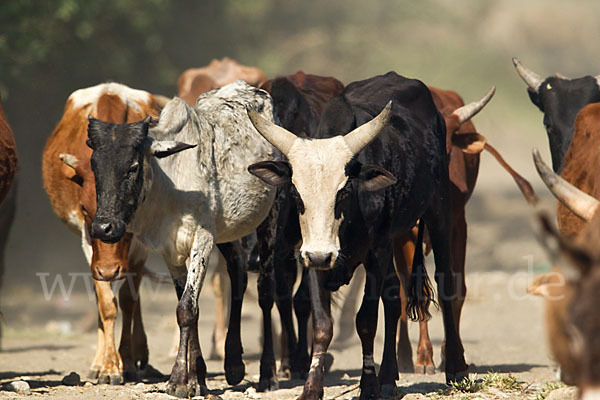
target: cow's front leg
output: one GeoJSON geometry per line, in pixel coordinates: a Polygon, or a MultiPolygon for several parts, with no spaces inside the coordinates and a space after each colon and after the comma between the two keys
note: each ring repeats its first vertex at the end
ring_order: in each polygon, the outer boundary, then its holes
{"type": "Polygon", "coordinates": [[[309,270],[308,276],[312,315],[313,315],[313,350],[312,359],[307,379],[304,386],[303,392],[298,400],[313,400],[322,399],[324,394],[323,385],[323,379],[325,363],[325,355],[333,335],[333,322],[331,317],[330,300],[330,292],[324,288],[325,275],[324,271],[309,270]]]}
{"type": "MultiPolygon", "coordinates": [[[[185,281],[185,285],[177,306],[177,320],[180,331],[179,348],[167,387],[167,394],[183,398],[207,394],[206,379],[206,366],[201,354],[198,336],[198,298],[206,273],[208,259],[214,243],[213,235],[205,231],[199,231],[195,236],[190,256],[190,261],[185,281]]],[[[178,296],[181,289],[182,276],[172,272],[178,296]]]]}
{"type": "Polygon", "coordinates": [[[98,376],[98,383],[123,384],[123,378],[122,373],[123,367],[120,355],[116,352],[114,337],[114,325],[118,312],[115,297],[109,282],[99,281],[94,281],[96,292],[99,312],[103,333],[103,355],[98,376]]]}

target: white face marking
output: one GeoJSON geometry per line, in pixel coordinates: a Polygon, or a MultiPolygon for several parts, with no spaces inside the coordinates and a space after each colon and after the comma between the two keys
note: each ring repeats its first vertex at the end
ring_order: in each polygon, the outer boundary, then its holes
{"type": "Polygon", "coordinates": [[[333,138],[312,140],[306,139],[296,139],[288,154],[289,161],[292,166],[292,181],[304,204],[305,212],[299,215],[299,219],[302,236],[302,245],[300,250],[301,260],[306,265],[308,261],[307,254],[331,254],[330,268],[332,267],[338,255],[340,247],[339,236],[339,227],[343,218],[335,219],[335,202],[337,193],[346,183],[348,178],[345,174],[345,166],[353,155],[341,135],[333,138]]]}
{"type": "Polygon", "coordinates": [[[77,90],[70,95],[69,98],[73,103],[73,108],[80,108],[90,104],[95,104],[102,94],[112,94],[117,95],[121,98],[123,102],[137,111],[141,111],[140,107],[138,103],[142,103],[149,104],[151,100],[151,94],[142,90],[133,89],[118,83],[105,83],[91,87],[77,90]]]}

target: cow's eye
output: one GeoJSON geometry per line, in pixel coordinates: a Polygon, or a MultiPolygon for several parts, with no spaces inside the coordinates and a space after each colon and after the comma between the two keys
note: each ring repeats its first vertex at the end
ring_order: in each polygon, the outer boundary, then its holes
{"type": "Polygon", "coordinates": [[[81,211],[83,215],[87,217],[89,215],[87,210],[83,204],[81,206],[81,211]]]}
{"type": "Polygon", "coordinates": [[[136,174],[139,170],[139,163],[136,162],[135,164],[131,165],[128,172],[131,176],[131,174],[136,174]]]}

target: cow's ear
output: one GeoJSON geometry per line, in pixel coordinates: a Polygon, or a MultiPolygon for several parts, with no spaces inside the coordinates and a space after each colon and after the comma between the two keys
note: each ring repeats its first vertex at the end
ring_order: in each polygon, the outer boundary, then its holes
{"type": "Polygon", "coordinates": [[[452,145],[457,147],[461,149],[464,153],[473,154],[477,154],[481,153],[484,149],[486,142],[486,138],[482,135],[478,133],[456,133],[452,135],[452,145]]]}
{"type": "Polygon", "coordinates": [[[180,132],[190,119],[191,107],[187,105],[183,99],[176,97],[167,102],[161,112],[158,124],[155,126],[150,128],[149,132],[151,136],[158,137],[164,137],[169,135],[173,135],[180,132]]]}
{"type": "Polygon", "coordinates": [[[291,181],[292,171],[290,164],[283,161],[263,161],[251,165],[248,167],[248,171],[266,183],[273,186],[278,186],[291,181]]]}
{"type": "Polygon", "coordinates": [[[383,189],[396,183],[397,180],[392,173],[381,167],[372,165],[362,165],[358,175],[359,183],[359,189],[370,191],[375,191],[383,189]]]}
{"type": "Polygon", "coordinates": [[[544,212],[539,212],[537,216],[538,228],[538,237],[540,241],[544,246],[552,263],[559,266],[562,272],[568,281],[577,282],[589,271],[594,264],[594,260],[587,251],[569,238],[565,238],[557,229],[552,222],[548,214],[544,212]]]}
{"type": "Polygon", "coordinates": [[[196,144],[189,144],[181,142],[173,141],[158,141],[151,138],[147,137],[145,141],[145,144],[148,149],[150,154],[158,158],[163,158],[174,154],[187,149],[193,148],[197,146],[196,144]]]}
{"type": "Polygon", "coordinates": [[[540,100],[539,92],[533,89],[529,88],[528,87],[527,91],[531,101],[534,104],[540,109],[540,111],[544,112],[543,105],[540,100]]]}
{"type": "Polygon", "coordinates": [[[60,160],[67,166],[70,167],[70,174],[65,174],[68,179],[76,183],[81,186],[83,185],[83,178],[79,172],[78,168],[80,163],[77,157],[71,154],[65,153],[60,153],[59,156],[60,160]]]}

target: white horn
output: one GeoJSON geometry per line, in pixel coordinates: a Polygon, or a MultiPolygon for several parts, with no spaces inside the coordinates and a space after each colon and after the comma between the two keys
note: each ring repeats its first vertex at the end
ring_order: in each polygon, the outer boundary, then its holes
{"type": "Polygon", "coordinates": [[[60,153],[59,156],[60,160],[65,164],[75,170],[77,169],[78,161],[77,157],[71,154],[65,153],[60,153]]]}
{"type": "Polygon", "coordinates": [[[600,205],[600,201],[593,197],[585,193],[569,183],[555,173],[544,163],[538,150],[534,147],[533,152],[533,156],[536,168],[541,178],[552,193],[562,203],[572,212],[579,217],[586,221],[590,220],[598,209],[600,205]]]}
{"type": "Polygon", "coordinates": [[[484,97],[479,100],[465,105],[455,110],[453,113],[458,119],[461,125],[469,120],[485,107],[494,95],[496,90],[494,85],[487,93],[484,97]]]}
{"type": "Polygon", "coordinates": [[[292,133],[268,120],[261,116],[256,110],[248,109],[247,112],[250,120],[258,132],[275,147],[280,150],[283,154],[287,155],[293,143],[298,137],[292,133]]]}
{"type": "Polygon", "coordinates": [[[346,144],[352,153],[356,154],[373,140],[389,122],[391,115],[392,101],[390,101],[380,113],[380,114],[368,122],[358,127],[344,136],[346,144]]]}
{"type": "Polygon", "coordinates": [[[539,87],[543,81],[543,80],[539,75],[523,66],[518,59],[513,57],[513,64],[521,78],[522,78],[529,87],[537,92],[539,87]]]}

